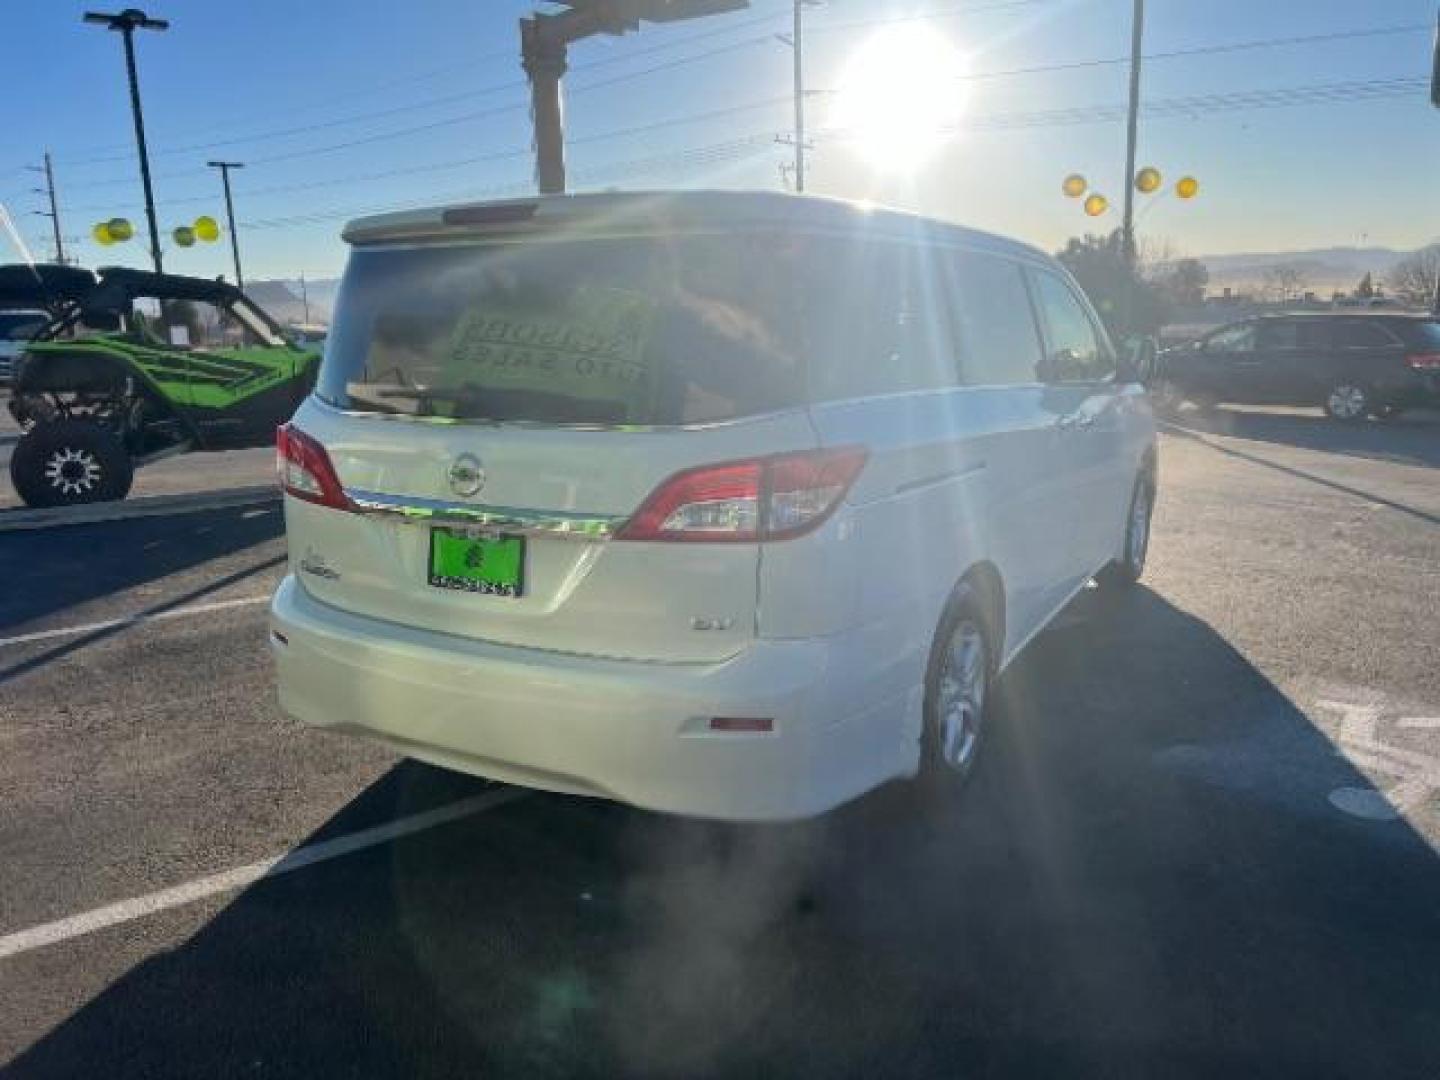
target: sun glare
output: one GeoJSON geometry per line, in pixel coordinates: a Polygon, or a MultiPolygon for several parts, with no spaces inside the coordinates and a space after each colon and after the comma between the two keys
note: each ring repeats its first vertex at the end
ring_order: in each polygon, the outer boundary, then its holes
{"type": "Polygon", "coordinates": [[[876,170],[888,172],[912,172],[939,148],[961,113],[964,101],[959,78],[964,72],[964,59],[943,36],[916,24],[904,24],[877,33],[859,48],[845,66],[838,87],[831,120],[838,133],[876,170]]]}

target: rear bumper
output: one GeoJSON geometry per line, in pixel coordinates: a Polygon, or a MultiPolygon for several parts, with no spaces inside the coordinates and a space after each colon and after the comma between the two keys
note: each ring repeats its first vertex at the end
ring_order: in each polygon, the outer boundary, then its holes
{"type": "Polygon", "coordinates": [[[894,715],[847,716],[826,686],[832,648],[823,640],[754,643],[731,660],[713,664],[663,664],[598,659],[478,642],[345,613],[315,600],[289,575],[273,597],[271,618],[281,706],[305,724],[373,737],[414,758],[490,778],[542,789],[606,797],[655,810],[727,820],[779,820],[817,815],[906,770],[901,720],[894,715]],[[771,717],[771,733],[715,733],[708,724],[715,717],[771,717]]]}

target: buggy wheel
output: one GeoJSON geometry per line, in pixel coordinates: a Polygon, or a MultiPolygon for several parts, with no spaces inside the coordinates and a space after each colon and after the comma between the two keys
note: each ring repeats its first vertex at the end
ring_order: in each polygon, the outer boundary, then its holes
{"type": "Polygon", "coordinates": [[[35,425],[23,435],[15,447],[10,462],[11,479],[17,493],[27,505],[38,508],[81,504],[122,499],[129,492],[133,479],[133,464],[119,440],[98,424],[82,420],[60,420],[35,425]]]}

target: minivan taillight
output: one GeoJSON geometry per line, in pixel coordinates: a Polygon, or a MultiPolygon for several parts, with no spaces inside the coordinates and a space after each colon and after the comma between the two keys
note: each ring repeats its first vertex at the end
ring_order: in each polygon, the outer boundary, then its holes
{"type": "Polygon", "coordinates": [[[1426,353],[1407,355],[1407,363],[1412,369],[1424,371],[1440,371],[1440,352],[1426,353]]]}
{"type": "Polygon", "coordinates": [[[285,492],[299,499],[335,509],[348,510],[350,505],[327,453],[319,442],[299,429],[291,422],[277,428],[277,452],[276,463],[279,482],[285,492]]]}
{"type": "Polygon", "coordinates": [[[615,536],[619,540],[693,542],[748,542],[790,539],[818,528],[835,510],[864,466],[868,451],[858,446],[774,456],[700,467],[675,474],[660,485],[615,536]]]}

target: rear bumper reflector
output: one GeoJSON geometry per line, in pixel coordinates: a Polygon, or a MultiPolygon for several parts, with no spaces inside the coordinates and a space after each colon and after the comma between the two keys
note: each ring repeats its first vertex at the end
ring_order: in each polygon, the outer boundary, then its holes
{"type": "Polygon", "coordinates": [[[709,723],[710,730],[718,732],[733,733],[768,733],[774,730],[773,718],[738,717],[712,717],[709,723]]]}

